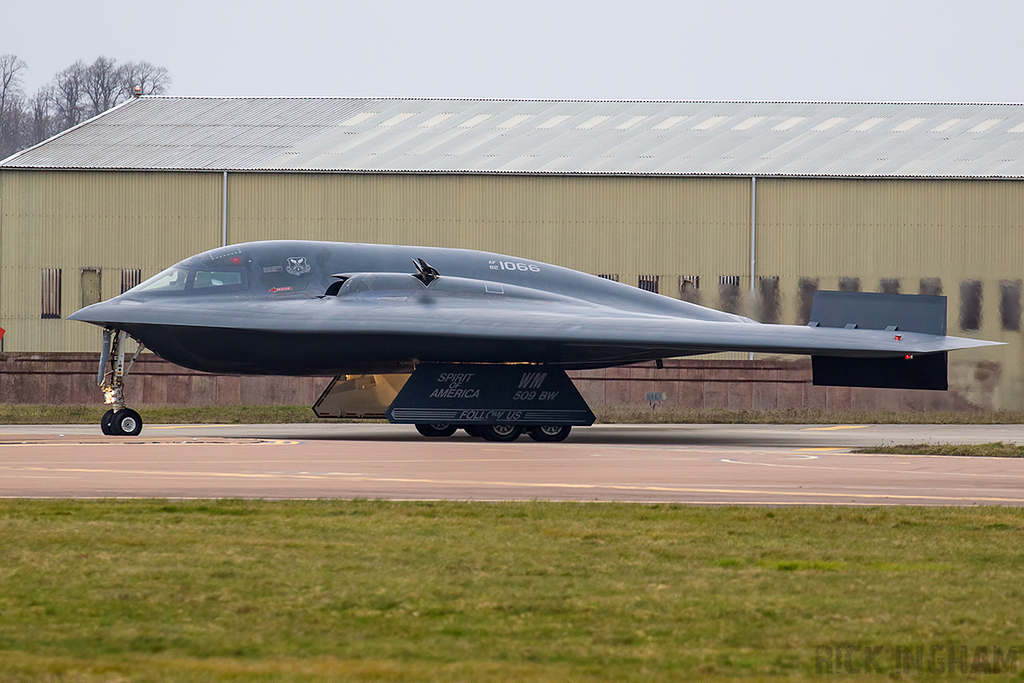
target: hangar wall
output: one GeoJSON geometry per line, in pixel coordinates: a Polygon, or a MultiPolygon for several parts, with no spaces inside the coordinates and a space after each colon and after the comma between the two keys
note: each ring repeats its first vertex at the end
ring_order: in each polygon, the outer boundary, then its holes
{"type": "Polygon", "coordinates": [[[99,269],[102,300],[120,294],[121,269],[140,269],[143,279],[194,253],[219,246],[222,197],[220,175],[183,173],[0,171],[0,319],[7,332],[3,339],[5,351],[96,351],[99,337],[95,327],[62,320],[82,306],[82,269],[99,269]],[[41,270],[61,269],[61,316],[55,319],[41,319],[41,270]]]}
{"type": "MultiPolygon", "coordinates": [[[[949,297],[949,333],[1010,342],[1009,347],[954,354],[950,382],[969,393],[979,374],[997,374],[995,406],[1024,408],[1024,346],[1020,340],[1021,257],[1024,244],[1024,183],[1014,181],[799,179],[759,178],[756,184],[756,297],[750,295],[751,179],[702,177],[239,173],[228,173],[227,242],[285,238],[417,244],[485,249],[552,262],[593,273],[613,275],[634,286],[641,275],[658,277],[660,293],[680,297],[680,276],[699,277],[699,288],[685,293],[706,306],[730,307],[754,317],[788,323],[798,322],[809,283],[822,288],[855,287],[869,292],[896,286],[902,293],[919,293],[923,280],[949,297]]],[[[221,245],[224,179],[221,173],[0,170],[0,310],[6,351],[95,351],[98,335],[87,326],[40,317],[41,269],[62,269],[62,316],[75,311],[83,300],[83,269],[99,269],[103,299],[120,293],[120,269],[140,268],[143,279],[186,256],[221,245]]]]}

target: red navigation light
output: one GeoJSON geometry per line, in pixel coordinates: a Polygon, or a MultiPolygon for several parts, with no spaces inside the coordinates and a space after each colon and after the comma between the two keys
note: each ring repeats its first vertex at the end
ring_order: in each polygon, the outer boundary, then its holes
{"type": "Polygon", "coordinates": [[[895,335],[894,339],[897,341],[902,341],[902,336],[900,335],[895,335]]]}
{"type": "Polygon", "coordinates": [[[239,264],[241,260],[240,257],[236,257],[238,256],[231,258],[231,263],[234,264],[239,264]]]}
{"type": "Polygon", "coordinates": [[[908,360],[913,359],[913,355],[911,354],[906,354],[905,356],[905,360],[908,360]]]}

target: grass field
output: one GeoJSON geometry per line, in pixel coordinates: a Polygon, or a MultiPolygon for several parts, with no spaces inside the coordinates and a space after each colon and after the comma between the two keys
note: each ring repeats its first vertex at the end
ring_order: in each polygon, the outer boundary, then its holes
{"type": "MultiPolygon", "coordinates": [[[[1024,424],[1024,411],[950,412],[844,411],[807,409],[773,410],[685,409],[639,408],[595,408],[598,423],[731,424],[739,423],[776,424],[1024,424]]],[[[226,424],[344,422],[350,420],[322,420],[316,417],[308,406],[253,406],[138,407],[146,424],[226,424]]],[[[25,405],[0,404],[0,424],[98,424],[106,407],[99,405],[81,406],[25,405]]]]}
{"type": "Polygon", "coordinates": [[[1004,508],[722,508],[614,504],[192,501],[42,501],[0,500],[0,680],[7,681],[394,681],[669,681],[712,678],[806,678],[950,680],[975,670],[985,681],[1017,676],[1024,668],[1024,584],[1024,511],[1004,508]]]}
{"type": "Polygon", "coordinates": [[[993,442],[981,444],[917,444],[885,445],[855,450],[852,453],[883,454],[939,455],[952,456],[979,457],[1006,457],[1013,458],[1024,457],[1024,446],[1003,442],[993,442]]]}

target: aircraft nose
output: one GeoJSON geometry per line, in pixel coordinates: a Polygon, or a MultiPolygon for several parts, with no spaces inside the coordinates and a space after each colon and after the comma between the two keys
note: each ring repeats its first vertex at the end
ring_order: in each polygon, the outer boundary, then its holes
{"type": "Polygon", "coordinates": [[[110,302],[105,301],[90,305],[68,315],[66,319],[94,323],[100,323],[111,322],[110,315],[112,308],[110,302]]]}

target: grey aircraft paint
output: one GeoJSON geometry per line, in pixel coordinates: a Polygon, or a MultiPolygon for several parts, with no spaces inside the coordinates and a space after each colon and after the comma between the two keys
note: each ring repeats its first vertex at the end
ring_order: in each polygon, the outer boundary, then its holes
{"type": "MultiPolygon", "coordinates": [[[[298,241],[267,241],[228,246],[193,256],[113,299],[83,308],[68,318],[124,331],[166,360],[198,370],[234,374],[301,375],[354,374],[410,369],[419,363],[538,363],[566,369],[594,368],[718,351],[743,351],[873,359],[893,359],[989,345],[993,342],[902,329],[896,318],[875,329],[764,324],[561,267],[505,255],[459,249],[298,241]]],[[[897,305],[891,317],[902,315],[897,305]]]]}

